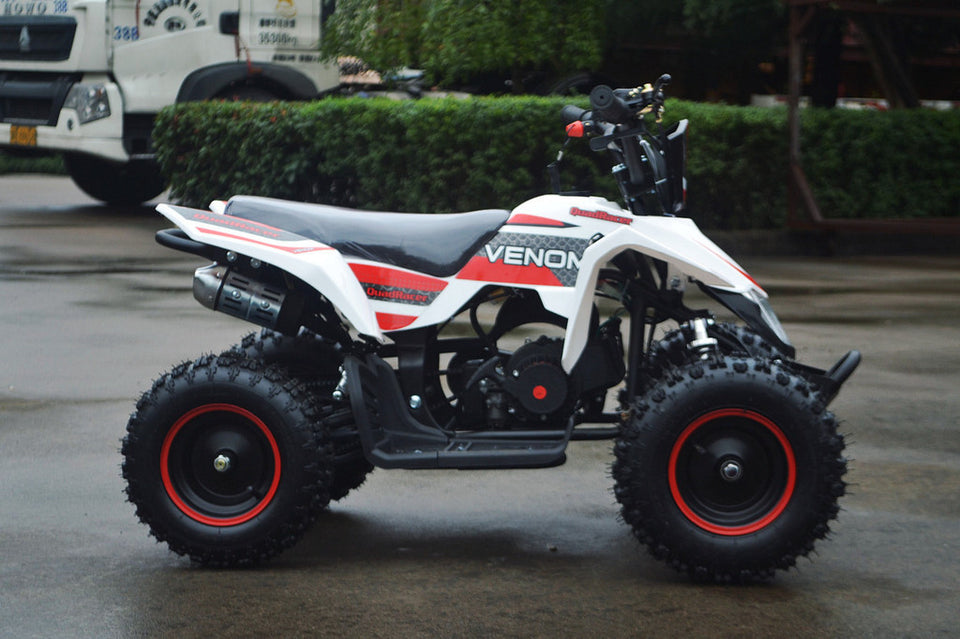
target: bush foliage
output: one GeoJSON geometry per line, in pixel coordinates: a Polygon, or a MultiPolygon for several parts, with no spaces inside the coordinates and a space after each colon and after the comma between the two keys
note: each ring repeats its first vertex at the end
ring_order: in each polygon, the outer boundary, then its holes
{"type": "MultiPolygon", "coordinates": [[[[554,160],[566,137],[558,113],[569,98],[509,97],[406,101],[354,98],[333,98],[311,103],[195,103],[166,108],[160,115],[154,133],[159,159],[172,183],[174,197],[189,205],[204,206],[214,199],[245,193],[381,210],[447,212],[496,207],[510,208],[551,188],[545,166],[554,160]]],[[[875,112],[808,110],[803,113],[803,164],[825,217],[960,217],[960,113],[919,111],[875,112]]],[[[787,132],[785,109],[765,109],[671,101],[667,106],[668,120],[690,118],[687,178],[689,213],[703,227],[729,229],[783,227],[786,216],[787,132]]],[[[563,188],[574,187],[617,199],[607,154],[592,153],[585,142],[574,140],[566,148],[562,170],[563,188]]]]}
{"type": "Polygon", "coordinates": [[[57,154],[51,155],[24,156],[0,151],[0,175],[6,174],[27,173],[65,174],[65,168],[61,156],[57,154]]]}

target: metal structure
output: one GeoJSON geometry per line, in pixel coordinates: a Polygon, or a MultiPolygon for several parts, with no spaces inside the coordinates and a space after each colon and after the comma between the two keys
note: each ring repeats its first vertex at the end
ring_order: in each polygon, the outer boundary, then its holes
{"type": "Polygon", "coordinates": [[[876,13],[927,17],[960,18],[960,10],[954,0],[924,0],[911,2],[909,6],[884,4],[862,0],[784,0],[789,8],[789,43],[788,47],[789,65],[788,124],[789,138],[788,211],[788,224],[792,229],[811,230],[848,231],[882,233],[960,234],[960,220],[954,218],[902,219],[837,219],[825,218],[820,210],[802,167],[800,136],[800,106],[805,48],[805,35],[816,12],[825,8],[851,13],[876,13]]]}

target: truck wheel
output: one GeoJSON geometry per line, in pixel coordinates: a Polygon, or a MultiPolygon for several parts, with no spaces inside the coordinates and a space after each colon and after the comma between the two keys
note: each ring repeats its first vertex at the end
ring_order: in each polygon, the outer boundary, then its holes
{"type": "Polygon", "coordinates": [[[226,567],[252,564],[275,555],[296,543],[328,501],[331,472],[330,447],[317,423],[319,418],[309,393],[279,370],[242,357],[206,356],[166,373],[143,395],[129,421],[122,447],[122,473],[127,483],[126,494],[153,535],[176,552],[203,564],[226,567]]]}
{"type": "Polygon", "coordinates": [[[95,199],[114,205],[136,205],[156,197],[165,190],[167,185],[156,162],[148,160],[115,163],[92,156],[81,154],[64,154],[64,162],[68,173],[77,186],[87,194],[95,199]]]}
{"type": "Polygon", "coordinates": [[[344,359],[337,345],[306,329],[302,329],[296,336],[288,336],[269,329],[263,329],[258,333],[250,333],[229,352],[242,354],[247,357],[283,367],[288,374],[303,384],[314,396],[319,406],[324,428],[333,447],[333,459],[334,471],[330,487],[330,500],[338,501],[363,484],[367,474],[375,467],[365,458],[350,408],[343,408],[331,398],[332,393],[340,379],[340,367],[344,359]]]}
{"type": "Polygon", "coordinates": [[[239,84],[229,86],[223,89],[214,96],[214,100],[236,101],[267,102],[273,101],[281,99],[276,93],[262,87],[254,85],[239,84]]]}
{"type": "Polygon", "coordinates": [[[632,415],[616,442],[613,472],[616,497],[622,507],[623,518],[655,557],[701,581],[742,582],[770,578],[777,569],[788,569],[828,533],[828,522],[836,517],[839,497],[845,493],[846,460],[841,456],[844,443],[832,414],[824,409],[806,382],[765,359],[724,357],[712,363],[694,362],[679,367],[635,402],[632,415]]]}

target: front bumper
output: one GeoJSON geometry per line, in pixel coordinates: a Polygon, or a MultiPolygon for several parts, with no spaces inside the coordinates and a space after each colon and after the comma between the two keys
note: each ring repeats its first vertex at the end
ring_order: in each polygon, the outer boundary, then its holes
{"type": "Polygon", "coordinates": [[[0,122],[0,148],[11,150],[73,152],[80,152],[119,162],[125,162],[131,159],[123,144],[123,101],[119,89],[115,84],[110,83],[105,85],[111,108],[110,116],[82,124],[77,110],[65,107],[60,110],[55,125],[41,124],[25,121],[0,122]]]}

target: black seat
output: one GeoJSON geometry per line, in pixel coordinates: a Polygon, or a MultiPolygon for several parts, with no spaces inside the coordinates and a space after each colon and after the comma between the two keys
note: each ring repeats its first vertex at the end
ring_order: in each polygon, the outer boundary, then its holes
{"type": "Polygon", "coordinates": [[[429,214],[374,212],[251,196],[235,196],[228,201],[225,214],[261,223],[312,239],[335,248],[344,254],[402,267],[439,277],[446,277],[457,273],[498,230],[507,220],[509,212],[505,210],[488,210],[451,214],[429,214]]]}

